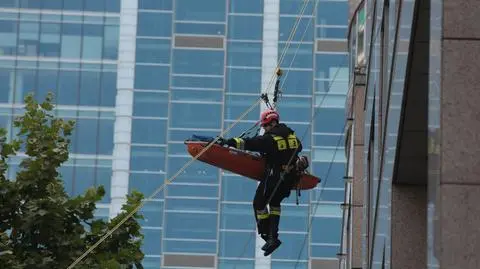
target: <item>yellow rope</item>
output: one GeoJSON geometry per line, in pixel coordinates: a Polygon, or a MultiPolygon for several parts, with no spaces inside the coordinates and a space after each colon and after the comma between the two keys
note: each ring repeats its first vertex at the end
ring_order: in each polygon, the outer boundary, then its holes
{"type": "MultiPolygon", "coordinates": [[[[237,124],[263,100],[260,97],[256,102],[249,107],[240,117],[218,136],[206,147],[198,154],[195,156],[188,162],[174,175],[170,178],[165,181],[155,192],[146,199],[145,199],[137,206],[125,217],[114,227],[110,230],[99,240],[93,245],[89,248],[70,265],[66,269],[71,269],[75,266],[84,258],[89,254],[112,234],[141,208],[147,202],[154,197],[160,192],[178,176],[189,166],[195,161],[205,152],[218,141],[219,138],[224,136],[232,128],[237,124]]],[[[306,8],[307,4],[310,0],[304,0],[301,15],[298,17],[294,26],[287,41],[287,43],[277,64],[277,66],[267,87],[267,93],[272,84],[276,75],[281,75],[281,71],[280,66],[283,60],[290,45],[291,41],[297,30],[300,21],[306,8]]]]}

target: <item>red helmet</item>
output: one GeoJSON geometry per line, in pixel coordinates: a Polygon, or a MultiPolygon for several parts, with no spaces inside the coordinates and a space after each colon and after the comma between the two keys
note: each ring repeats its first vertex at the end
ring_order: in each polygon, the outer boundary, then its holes
{"type": "Polygon", "coordinates": [[[260,118],[261,126],[264,126],[268,124],[273,120],[275,120],[279,121],[279,115],[276,111],[271,109],[268,109],[263,112],[262,113],[260,118]]]}

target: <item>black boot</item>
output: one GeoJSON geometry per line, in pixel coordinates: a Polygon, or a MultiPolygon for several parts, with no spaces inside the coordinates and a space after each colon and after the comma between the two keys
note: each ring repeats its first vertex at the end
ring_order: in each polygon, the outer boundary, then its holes
{"type": "Polygon", "coordinates": [[[278,238],[278,228],[279,224],[280,216],[276,215],[270,215],[270,231],[268,239],[266,243],[261,249],[265,251],[263,256],[267,256],[274,252],[281,244],[282,243],[278,238]]]}
{"type": "Polygon", "coordinates": [[[255,218],[257,225],[258,233],[265,242],[268,240],[268,236],[269,232],[270,222],[269,220],[270,216],[264,219],[259,219],[255,213],[255,218]]]}

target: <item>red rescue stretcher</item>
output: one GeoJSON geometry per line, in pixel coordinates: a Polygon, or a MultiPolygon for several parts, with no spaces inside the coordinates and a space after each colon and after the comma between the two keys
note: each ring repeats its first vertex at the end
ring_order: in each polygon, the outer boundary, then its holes
{"type": "MultiPolygon", "coordinates": [[[[265,160],[260,154],[241,150],[230,147],[217,144],[214,144],[197,159],[198,160],[213,166],[259,181],[263,180],[265,160]]],[[[301,177],[299,182],[299,186],[293,186],[292,189],[306,190],[315,188],[320,181],[320,178],[314,176],[305,171],[301,173],[301,177]]],[[[197,156],[209,143],[214,138],[205,138],[210,141],[204,141],[196,139],[186,140],[183,142],[187,145],[188,151],[192,157],[197,156]]]]}

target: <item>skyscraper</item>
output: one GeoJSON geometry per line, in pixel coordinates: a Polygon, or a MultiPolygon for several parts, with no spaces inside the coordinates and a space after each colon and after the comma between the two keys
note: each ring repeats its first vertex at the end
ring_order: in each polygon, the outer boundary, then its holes
{"type": "MultiPolygon", "coordinates": [[[[241,115],[266,89],[285,47],[289,46],[281,66],[284,71],[282,82],[283,94],[279,102],[281,120],[292,126],[303,140],[304,152],[312,160],[311,171],[323,180],[316,190],[302,192],[299,205],[295,204],[294,193],[287,199],[282,209],[281,232],[282,246],[269,257],[265,258],[259,248],[262,242],[256,235],[251,201],[256,187],[256,182],[195,161],[140,210],[145,216],[142,226],[144,235],[145,268],[180,268],[189,266],[207,268],[306,268],[336,268],[340,239],[345,163],[343,144],[344,106],[348,84],[348,68],[346,39],[348,10],[348,1],[330,0],[309,0],[301,18],[302,0],[48,0],[23,1],[9,0],[0,2],[0,77],[3,82],[0,86],[0,125],[11,128],[12,115],[20,113],[23,96],[29,91],[35,91],[37,98],[42,98],[48,90],[55,90],[59,116],[77,120],[70,161],[61,169],[66,188],[71,195],[82,193],[88,186],[104,184],[108,194],[99,206],[98,216],[116,216],[123,202],[125,194],[134,189],[142,191],[148,197],[191,159],[183,142],[193,134],[215,136],[235,122],[241,115]],[[300,23],[291,42],[287,42],[297,19],[300,23]]],[[[264,106],[260,104],[225,136],[237,135],[254,124],[264,106]]]]}

